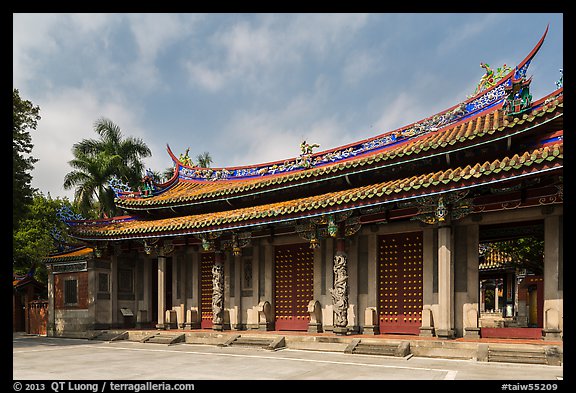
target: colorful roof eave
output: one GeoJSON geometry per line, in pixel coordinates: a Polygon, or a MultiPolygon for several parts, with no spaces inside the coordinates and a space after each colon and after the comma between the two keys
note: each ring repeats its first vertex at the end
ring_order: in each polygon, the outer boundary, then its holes
{"type": "Polygon", "coordinates": [[[83,246],[76,249],[48,256],[42,259],[42,262],[47,263],[69,262],[74,261],[84,260],[90,257],[94,250],[92,248],[83,246]]]}
{"type": "Polygon", "coordinates": [[[417,175],[407,178],[392,180],[377,184],[288,201],[232,210],[165,219],[124,221],[109,225],[93,226],[76,225],[73,229],[72,236],[85,241],[140,239],[154,237],[178,236],[239,229],[283,222],[380,205],[449,192],[463,190],[533,176],[561,172],[563,167],[563,143],[558,143],[518,155],[488,162],[431,173],[417,175]]]}
{"type": "MultiPolygon", "coordinates": [[[[470,149],[530,131],[534,128],[563,116],[563,101],[561,96],[548,105],[542,105],[543,99],[537,101],[538,109],[527,115],[509,120],[502,117],[499,110],[481,114],[438,131],[421,137],[408,144],[377,152],[367,156],[355,157],[331,165],[321,166],[304,171],[259,179],[212,182],[181,181],[173,183],[164,194],[152,198],[116,199],[117,205],[127,210],[139,211],[172,208],[207,203],[219,200],[227,200],[276,191],[311,183],[330,180],[386,167],[409,163],[419,160],[452,153],[464,149],[470,149]]],[[[559,90],[549,95],[557,94],[559,90]]]]}

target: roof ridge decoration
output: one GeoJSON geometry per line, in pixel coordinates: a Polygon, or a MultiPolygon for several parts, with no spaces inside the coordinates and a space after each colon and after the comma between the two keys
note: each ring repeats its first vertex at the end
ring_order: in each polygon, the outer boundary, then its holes
{"type": "MultiPolygon", "coordinates": [[[[310,218],[327,214],[338,214],[350,210],[369,208],[391,203],[401,203],[412,199],[444,194],[444,199],[418,199],[424,203],[419,213],[431,213],[438,222],[450,215],[450,219],[457,219],[469,213],[470,204],[461,191],[482,186],[488,186],[499,181],[531,177],[537,174],[554,173],[563,169],[563,143],[561,141],[553,145],[549,145],[489,161],[472,163],[452,168],[420,174],[416,176],[386,180],[379,183],[317,195],[230,210],[193,214],[177,217],[159,218],[154,220],[133,218],[129,220],[89,222],[72,228],[72,237],[87,241],[134,239],[153,237],[178,236],[191,234],[199,238],[205,237],[209,241],[211,237],[217,237],[224,231],[246,231],[250,227],[310,218]],[[456,198],[448,197],[451,192],[456,198]],[[446,211],[446,204],[451,205],[446,211]]],[[[542,196],[538,196],[538,204],[557,203],[558,198],[563,199],[563,190],[559,187],[552,199],[548,201],[542,196]]]]}
{"type": "Polygon", "coordinates": [[[476,88],[474,93],[468,98],[473,97],[490,88],[496,86],[498,82],[504,78],[512,69],[505,64],[501,67],[497,68],[496,72],[486,63],[481,62],[480,67],[485,69],[486,73],[481,79],[476,88]]]}
{"type": "MultiPolygon", "coordinates": [[[[503,103],[507,96],[506,88],[512,85],[512,79],[519,79],[524,76],[530,63],[542,45],[548,31],[548,25],[545,32],[530,53],[512,70],[506,66],[498,69],[495,74],[492,70],[491,77],[485,75],[481,81],[482,86],[477,87],[478,92],[464,101],[432,116],[404,127],[357,142],[316,153],[308,154],[305,158],[301,156],[282,161],[246,166],[214,168],[204,168],[195,166],[182,155],[178,159],[167,144],[167,150],[174,163],[176,176],[153,193],[157,195],[171,187],[180,180],[188,181],[209,182],[227,180],[239,180],[277,175],[306,170],[315,167],[327,165],[383,150],[399,145],[451,125],[503,103]]],[[[140,193],[128,193],[117,197],[139,198],[145,196],[140,193]]],[[[488,74],[489,68],[488,64],[480,63],[485,65],[488,74]]]]}

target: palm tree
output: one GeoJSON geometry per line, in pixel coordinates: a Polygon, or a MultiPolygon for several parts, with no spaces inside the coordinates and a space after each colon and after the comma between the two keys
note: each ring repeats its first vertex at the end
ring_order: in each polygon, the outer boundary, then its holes
{"type": "Polygon", "coordinates": [[[210,152],[204,152],[202,153],[197,155],[196,160],[198,163],[198,167],[207,168],[209,168],[213,161],[209,153],[210,152]]]}
{"type": "Polygon", "coordinates": [[[161,178],[163,182],[165,182],[169,180],[174,176],[175,168],[176,167],[167,167],[162,173],[160,177],[161,178]]]}
{"type": "Polygon", "coordinates": [[[94,129],[100,136],[99,140],[91,139],[86,139],[73,145],[72,151],[75,158],[68,163],[75,169],[66,175],[64,181],[64,189],[70,189],[76,186],[75,195],[75,201],[83,215],[87,215],[90,210],[96,208],[99,217],[107,216],[115,215],[114,194],[108,185],[108,181],[115,176],[128,184],[133,189],[137,189],[141,180],[144,167],[141,158],[151,156],[151,151],[141,139],[129,137],[124,139],[119,127],[108,119],[102,118],[95,122],[94,129]]]}

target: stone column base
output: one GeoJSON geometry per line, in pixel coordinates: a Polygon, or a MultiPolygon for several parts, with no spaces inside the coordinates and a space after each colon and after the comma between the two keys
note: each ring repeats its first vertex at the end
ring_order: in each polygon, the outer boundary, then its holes
{"type": "Polygon", "coordinates": [[[338,335],[346,335],[348,331],[348,328],[346,327],[342,327],[336,326],[333,328],[333,332],[338,335]]]}
{"type": "Polygon", "coordinates": [[[310,333],[322,333],[322,327],[321,323],[309,323],[308,326],[307,332],[310,333]]]}
{"type": "Polygon", "coordinates": [[[166,330],[168,328],[167,324],[163,323],[161,324],[156,324],[155,327],[156,329],[161,330],[166,330]]]}
{"type": "Polygon", "coordinates": [[[434,327],[420,327],[419,329],[420,331],[419,336],[428,337],[433,337],[434,335],[434,327]]]}
{"type": "Polygon", "coordinates": [[[455,338],[455,333],[453,329],[436,329],[436,336],[441,339],[451,339],[455,338]]]}
{"type": "Polygon", "coordinates": [[[363,334],[370,335],[377,335],[380,333],[378,325],[367,325],[363,327],[363,334]]]}
{"type": "Polygon", "coordinates": [[[200,323],[196,322],[187,322],[185,323],[184,324],[184,329],[199,329],[200,327],[200,323]]]}
{"type": "Polygon", "coordinates": [[[480,338],[480,328],[474,328],[468,327],[464,329],[465,331],[465,338],[478,339],[480,338]]]}
{"type": "Polygon", "coordinates": [[[219,323],[221,324],[214,323],[212,326],[212,329],[216,331],[223,331],[224,329],[224,328],[223,324],[219,323]]]}
{"type": "Polygon", "coordinates": [[[258,330],[265,331],[270,331],[274,330],[274,324],[271,322],[260,322],[258,326],[258,330]]]}
{"type": "Polygon", "coordinates": [[[561,341],[562,339],[562,335],[561,337],[562,330],[558,329],[542,329],[542,336],[545,341],[561,341]]]}

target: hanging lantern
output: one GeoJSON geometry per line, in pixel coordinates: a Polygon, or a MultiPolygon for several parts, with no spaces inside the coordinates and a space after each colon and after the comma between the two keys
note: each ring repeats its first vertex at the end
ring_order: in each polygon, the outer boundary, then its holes
{"type": "Polygon", "coordinates": [[[438,205],[436,209],[436,216],[439,222],[444,222],[447,214],[447,209],[444,203],[444,199],[442,195],[438,200],[438,205]]]}
{"type": "Polygon", "coordinates": [[[150,255],[152,251],[152,246],[145,241],[147,240],[144,240],[144,252],[148,255],[150,255]]]}
{"type": "Polygon", "coordinates": [[[317,248],[321,245],[319,245],[319,241],[316,235],[315,231],[312,231],[311,235],[310,233],[310,248],[313,249],[317,248]]]}
{"type": "Polygon", "coordinates": [[[212,249],[212,242],[205,238],[202,238],[202,247],[204,251],[211,251],[212,249]]]}
{"type": "Polygon", "coordinates": [[[338,232],[338,226],[335,221],[335,219],[333,215],[330,215],[328,218],[328,224],[327,228],[328,232],[329,235],[334,238],[337,236],[338,232]]]}
{"type": "Polygon", "coordinates": [[[238,242],[238,236],[234,233],[232,237],[232,252],[234,256],[238,256],[241,255],[241,250],[240,246],[238,242]]]}

